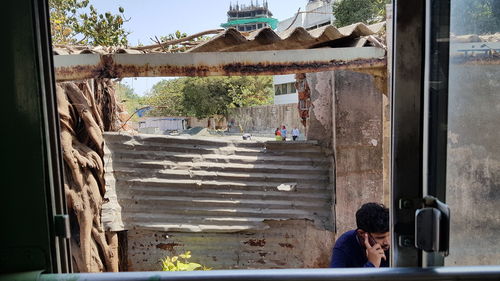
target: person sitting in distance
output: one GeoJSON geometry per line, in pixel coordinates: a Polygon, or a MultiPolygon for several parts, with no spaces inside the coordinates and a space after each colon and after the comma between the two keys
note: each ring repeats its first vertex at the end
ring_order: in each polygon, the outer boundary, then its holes
{"type": "Polygon", "coordinates": [[[389,267],[389,261],[390,238],[389,225],[389,211],[384,205],[376,203],[365,203],[356,213],[356,219],[357,229],[348,231],[340,236],[337,240],[333,249],[332,258],[330,267],[335,268],[362,267],[389,267]]]}
{"type": "Polygon", "coordinates": [[[247,133],[244,133],[242,136],[243,140],[251,140],[251,134],[247,133]]]}

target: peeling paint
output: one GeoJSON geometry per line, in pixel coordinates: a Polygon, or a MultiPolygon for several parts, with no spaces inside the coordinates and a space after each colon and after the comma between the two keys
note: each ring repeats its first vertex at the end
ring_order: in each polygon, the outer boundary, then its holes
{"type": "Polygon", "coordinates": [[[294,246],[292,244],[288,243],[277,243],[281,246],[279,247],[290,248],[294,248],[294,246]]]}
{"type": "Polygon", "coordinates": [[[160,266],[159,260],[167,255],[177,255],[188,250],[193,254],[190,261],[200,263],[214,269],[250,269],[283,268],[327,267],[334,239],[334,233],[317,229],[312,222],[300,220],[291,220],[287,221],[268,221],[268,229],[259,231],[245,231],[234,233],[191,233],[175,232],[175,236],[168,239],[161,238],[161,244],[177,244],[170,253],[155,246],[159,243],[149,243],[154,241],[155,237],[164,237],[164,232],[141,230],[134,230],[128,231],[128,243],[129,271],[144,271],[159,270],[160,266]]]}
{"type": "Polygon", "coordinates": [[[276,188],[280,191],[293,191],[295,190],[297,185],[296,183],[291,183],[293,184],[281,184],[276,188]]]}
{"type": "MultiPolygon", "coordinates": [[[[156,248],[162,249],[167,251],[171,251],[171,252],[175,249],[173,248],[179,246],[183,246],[183,245],[175,243],[160,243],[156,245],[156,248]]],[[[144,245],[140,244],[140,246],[144,247],[144,245]]]]}
{"type": "Polygon", "coordinates": [[[262,247],[266,244],[265,239],[249,239],[249,240],[244,242],[244,244],[247,244],[251,246],[258,247],[262,247]]]}

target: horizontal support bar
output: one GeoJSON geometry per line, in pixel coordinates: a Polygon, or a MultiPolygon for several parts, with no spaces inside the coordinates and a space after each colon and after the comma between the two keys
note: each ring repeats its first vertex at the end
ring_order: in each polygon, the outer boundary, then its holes
{"type": "Polygon", "coordinates": [[[361,47],[359,48],[330,48],[295,50],[236,52],[184,53],[118,54],[110,54],[104,55],[96,54],[58,55],[54,56],[55,73],[57,81],[63,81],[80,80],[94,78],[152,77],[201,76],[267,75],[274,75],[317,72],[330,70],[349,69],[353,70],[360,69],[382,68],[386,66],[385,49],[373,47],[361,47]]]}
{"type": "Polygon", "coordinates": [[[238,281],[251,280],[272,280],[276,281],[285,280],[328,280],[359,281],[363,280],[378,281],[388,281],[392,280],[405,281],[410,281],[423,280],[427,281],[440,280],[499,280],[500,276],[500,266],[475,266],[473,267],[447,267],[425,268],[386,268],[376,269],[372,268],[312,269],[283,269],[261,270],[224,270],[202,271],[176,272],[137,272],[103,273],[59,274],[42,274],[39,280],[44,281],[58,280],[59,281],[68,280],[76,281],[81,280],[94,281],[92,280],[109,281],[175,280],[234,280],[238,281]]]}

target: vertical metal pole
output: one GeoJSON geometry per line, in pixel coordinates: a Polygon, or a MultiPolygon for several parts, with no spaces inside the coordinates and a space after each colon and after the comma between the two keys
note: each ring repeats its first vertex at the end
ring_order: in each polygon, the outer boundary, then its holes
{"type": "Polygon", "coordinates": [[[392,149],[392,206],[391,210],[392,230],[392,267],[414,267],[422,265],[421,253],[414,245],[415,212],[422,197],[422,132],[423,76],[424,72],[423,51],[425,16],[425,1],[415,0],[394,0],[394,9],[393,77],[392,96],[392,134],[393,138],[392,149]]]}
{"type": "Polygon", "coordinates": [[[0,80],[3,88],[3,109],[0,113],[6,135],[0,139],[0,146],[5,148],[2,157],[9,163],[0,170],[0,176],[6,185],[0,197],[0,213],[2,224],[0,235],[0,272],[15,272],[37,270],[48,272],[60,272],[68,270],[66,255],[60,255],[59,250],[65,250],[64,239],[56,238],[58,232],[56,215],[64,213],[64,193],[62,189],[62,183],[58,127],[57,111],[53,91],[54,82],[51,64],[52,58],[49,33],[47,1],[30,0],[6,1],[4,7],[4,15],[1,20],[4,27],[2,50],[0,54],[3,71],[0,80]]]}
{"type": "Polygon", "coordinates": [[[35,32],[37,43],[37,50],[39,54],[38,61],[38,65],[42,95],[42,101],[43,125],[45,133],[47,168],[47,177],[49,189],[48,194],[52,209],[54,216],[52,223],[56,225],[53,234],[54,243],[53,256],[53,260],[55,272],[64,273],[72,273],[72,268],[69,240],[70,231],[62,231],[70,225],[57,225],[60,221],[69,223],[69,220],[63,220],[67,213],[66,196],[64,190],[63,165],[60,141],[59,116],[57,109],[55,90],[55,78],[53,64],[52,44],[50,30],[50,25],[48,0],[35,0],[33,3],[35,22],[35,32]]]}
{"type": "MultiPolygon", "coordinates": [[[[448,105],[448,85],[449,63],[450,17],[450,0],[427,0],[425,40],[425,84],[424,92],[425,100],[424,149],[423,174],[424,196],[431,195],[437,198],[444,203],[446,202],[446,177],[447,143],[448,105]]],[[[423,253],[423,266],[444,266],[444,256],[439,253],[423,253]]],[[[448,237],[440,243],[449,244],[449,237],[448,237]]]]}

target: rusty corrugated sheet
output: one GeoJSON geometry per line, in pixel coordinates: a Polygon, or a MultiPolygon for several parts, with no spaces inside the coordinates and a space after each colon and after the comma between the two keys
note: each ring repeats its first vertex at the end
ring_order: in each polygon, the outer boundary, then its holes
{"type": "MultiPolygon", "coordinates": [[[[291,29],[278,33],[269,28],[265,28],[254,31],[250,33],[244,32],[240,32],[233,28],[228,29],[213,37],[206,42],[195,47],[189,50],[189,52],[242,52],[270,50],[280,50],[309,49],[319,47],[361,47],[369,44],[365,37],[372,35],[384,33],[385,21],[370,25],[366,25],[362,23],[358,23],[339,28],[329,25],[308,31],[301,27],[291,29]]],[[[161,53],[165,52],[163,48],[145,50],[141,48],[131,47],[107,47],[99,46],[95,47],[87,46],[64,46],[58,45],[53,49],[54,55],[99,54],[103,55],[108,54],[130,54],[161,53]]]]}
{"type": "Polygon", "coordinates": [[[190,250],[192,254],[190,261],[197,262],[214,269],[254,269],[277,268],[309,268],[328,267],[330,254],[334,239],[334,234],[328,231],[316,229],[310,221],[300,220],[289,220],[268,222],[269,228],[265,230],[245,231],[234,233],[194,233],[139,230],[131,230],[127,232],[128,242],[128,271],[145,271],[160,270],[159,259],[166,257],[180,254],[190,250]]]}
{"type": "Polygon", "coordinates": [[[105,160],[107,195],[110,201],[103,206],[103,220],[107,228],[113,231],[136,229],[193,232],[235,232],[250,229],[262,229],[267,227],[264,220],[306,219],[312,221],[321,229],[332,229],[331,207],[332,191],[329,187],[329,161],[319,146],[307,142],[300,144],[224,141],[214,141],[162,136],[142,135],[133,136],[107,132],[105,139],[107,146],[105,160]]]}
{"type": "Polygon", "coordinates": [[[321,47],[354,47],[362,37],[372,35],[380,32],[385,27],[385,22],[381,22],[373,25],[366,25],[362,23],[358,23],[344,27],[338,28],[329,25],[308,31],[301,27],[285,31],[281,33],[275,33],[271,28],[266,28],[255,31],[248,34],[240,32],[235,29],[231,28],[216,36],[207,42],[191,49],[189,52],[231,52],[277,50],[306,49],[321,47]]]}
{"type": "Polygon", "coordinates": [[[331,25],[308,31],[300,27],[278,34],[270,29],[262,29],[249,34],[242,33],[234,29],[229,29],[190,50],[186,53],[159,53],[151,50],[142,51],[129,48],[97,47],[93,48],[68,46],[54,49],[54,62],[57,81],[66,81],[99,78],[182,76],[241,75],[271,75],[346,69],[358,70],[363,69],[384,68],[386,63],[385,54],[385,46],[379,42],[372,35],[380,32],[386,23],[380,23],[368,26],[360,23],[337,29],[331,25]],[[358,48],[364,46],[376,46],[369,48],[358,48]]]}

